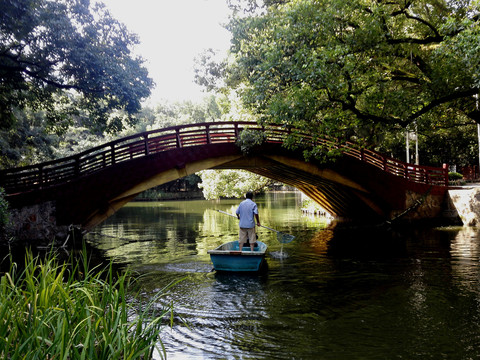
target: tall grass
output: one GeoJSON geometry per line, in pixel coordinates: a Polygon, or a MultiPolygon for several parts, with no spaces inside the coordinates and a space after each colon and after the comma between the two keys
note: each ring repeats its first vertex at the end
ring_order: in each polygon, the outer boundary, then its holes
{"type": "Polygon", "coordinates": [[[50,254],[44,260],[27,253],[25,268],[21,272],[15,264],[0,278],[0,359],[60,359],[151,359],[156,348],[162,357],[167,357],[159,335],[166,322],[173,322],[173,309],[172,305],[158,309],[159,298],[164,296],[171,284],[158,293],[148,302],[143,301],[139,294],[126,295],[135,279],[126,272],[116,277],[111,265],[102,269],[88,269],[86,253],[84,249],[81,262],[84,266],[60,263],[56,254],[50,254]]]}

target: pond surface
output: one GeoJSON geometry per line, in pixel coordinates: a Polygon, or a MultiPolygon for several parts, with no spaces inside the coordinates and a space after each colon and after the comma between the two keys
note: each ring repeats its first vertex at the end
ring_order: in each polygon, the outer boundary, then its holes
{"type": "Polygon", "coordinates": [[[172,328],[166,328],[162,337],[169,359],[480,359],[480,235],[478,229],[466,228],[405,229],[341,229],[330,225],[326,220],[302,215],[299,195],[295,193],[275,193],[256,199],[262,224],[296,236],[295,241],[282,246],[277,240],[275,233],[263,228],[259,228],[259,240],[268,244],[267,267],[258,274],[214,273],[207,250],[237,238],[238,224],[236,219],[220,213],[216,209],[233,213],[240,201],[199,201],[132,203],[122,209],[88,236],[88,241],[115,261],[143,274],[142,285],[146,292],[153,293],[173,281],[184,278],[162,301],[175,303],[176,312],[189,326],[178,320],[172,328]]]}

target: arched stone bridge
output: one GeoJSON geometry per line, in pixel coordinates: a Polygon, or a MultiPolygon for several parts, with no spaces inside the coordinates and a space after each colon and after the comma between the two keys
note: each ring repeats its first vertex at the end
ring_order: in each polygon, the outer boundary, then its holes
{"type": "Polygon", "coordinates": [[[16,212],[17,220],[24,224],[23,232],[35,227],[39,217],[58,226],[75,225],[87,231],[104,220],[144,190],[194,173],[204,169],[244,169],[295,187],[305,193],[329,212],[333,217],[364,220],[387,221],[400,216],[405,219],[418,219],[435,218],[441,215],[448,183],[447,169],[411,165],[370,150],[360,150],[349,144],[339,144],[325,140],[314,140],[311,135],[277,126],[264,127],[252,122],[216,122],[172,127],[138,134],[107,143],[70,157],[26,167],[0,171],[0,186],[6,190],[8,200],[16,212]],[[329,148],[341,148],[344,154],[334,162],[324,164],[313,160],[305,161],[301,150],[289,150],[282,145],[287,137],[302,148],[307,148],[319,143],[329,148]],[[245,155],[236,144],[239,134],[246,128],[263,132],[265,141],[245,155]]]}

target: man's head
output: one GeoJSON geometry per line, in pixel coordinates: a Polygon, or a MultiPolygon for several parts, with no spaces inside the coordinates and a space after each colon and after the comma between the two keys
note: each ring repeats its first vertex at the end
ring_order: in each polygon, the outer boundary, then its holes
{"type": "Polygon", "coordinates": [[[248,191],[245,196],[247,199],[253,199],[253,192],[249,191],[248,191]]]}

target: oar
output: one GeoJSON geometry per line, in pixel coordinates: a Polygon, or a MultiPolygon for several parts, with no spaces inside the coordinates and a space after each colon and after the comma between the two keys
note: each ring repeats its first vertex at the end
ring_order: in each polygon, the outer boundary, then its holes
{"type": "MultiPolygon", "coordinates": [[[[263,225],[259,225],[259,226],[275,232],[277,233],[277,240],[281,243],[289,243],[295,239],[295,236],[281,232],[269,227],[263,225]]],[[[237,216],[226,212],[221,210],[217,210],[218,212],[237,218],[237,216]]]]}

